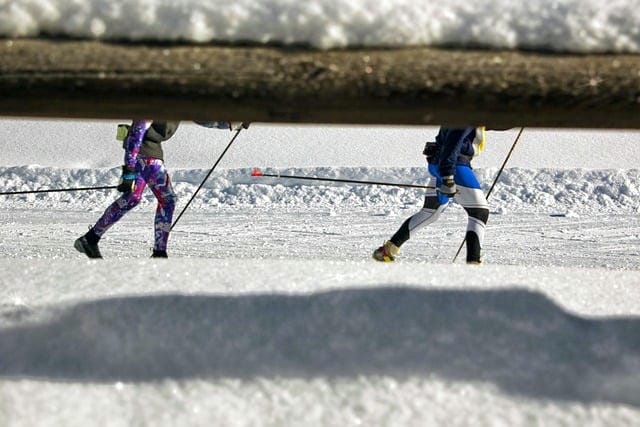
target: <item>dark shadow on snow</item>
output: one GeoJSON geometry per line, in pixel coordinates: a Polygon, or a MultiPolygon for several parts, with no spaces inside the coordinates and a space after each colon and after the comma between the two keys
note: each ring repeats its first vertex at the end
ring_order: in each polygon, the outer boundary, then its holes
{"type": "Polygon", "coordinates": [[[0,329],[0,377],[38,377],[55,380],[86,381],[153,381],[167,378],[350,377],[365,375],[386,375],[400,378],[431,375],[445,379],[494,383],[508,393],[551,399],[616,402],[640,406],[640,318],[609,318],[589,319],[572,316],[541,294],[518,289],[485,291],[429,290],[405,287],[338,290],[308,295],[269,294],[229,296],[199,295],[166,295],[121,297],[43,309],[34,313],[0,310],[3,323],[15,325],[0,329]]]}

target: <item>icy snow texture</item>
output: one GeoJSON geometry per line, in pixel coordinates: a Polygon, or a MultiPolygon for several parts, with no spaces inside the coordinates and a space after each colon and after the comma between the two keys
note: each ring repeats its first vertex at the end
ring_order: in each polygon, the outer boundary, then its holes
{"type": "Polygon", "coordinates": [[[401,46],[416,45],[478,47],[583,52],[640,52],[640,3],[636,0],[540,0],[525,2],[506,0],[452,0],[445,2],[433,0],[323,0],[309,1],[287,0],[236,0],[232,2],[217,0],[129,0],[106,2],[102,0],[2,0],[0,4],[0,36],[27,37],[46,35],[104,39],[153,40],[203,42],[236,42],[306,44],[321,48],[331,48],[351,46],[401,46]]]}

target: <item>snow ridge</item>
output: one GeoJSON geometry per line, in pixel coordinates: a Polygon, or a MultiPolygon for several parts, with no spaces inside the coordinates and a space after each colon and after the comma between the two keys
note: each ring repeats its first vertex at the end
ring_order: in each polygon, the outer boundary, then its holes
{"type": "MultiPolygon", "coordinates": [[[[639,210],[640,190],[640,170],[534,169],[512,168],[504,170],[490,197],[490,206],[497,212],[572,212],[593,213],[605,210],[614,213],[634,213],[639,210]]],[[[221,169],[213,173],[191,205],[196,209],[208,209],[226,206],[291,207],[330,209],[360,207],[394,207],[420,205],[425,190],[386,186],[271,177],[254,177],[250,168],[221,169]]],[[[68,169],[32,166],[0,167],[0,189],[4,192],[66,188],[95,187],[116,185],[119,175],[119,168],[101,169],[68,169]]],[[[262,173],[318,178],[343,179],[422,185],[428,184],[425,168],[318,167],[314,168],[290,168],[277,170],[265,169],[262,173]]],[[[0,207],[11,208],[48,207],[52,209],[102,209],[116,197],[116,190],[92,190],[88,191],[64,192],[3,196],[0,200],[0,207]]],[[[208,173],[207,169],[177,169],[170,172],[179,202],[186,203],[208,173]]],[[[498,172],[497,167],[475,170],[487,193],[498,172]]],[[[152,194],[147,191],[142,203],[155,203],[152,194]]]]}
{"type": "Polygon", "coordinates": [[[0,36],[29,37],[48,35],[95,39],[183,41],[203,43],[214,41],[295,44],[305,44],[325,49],[352,46],[413,46],[418,45],[505,48],[583,52],[640,52],[640,10],[636,1],[620,0],[540,0],[533,2],[515,2],[507,0],[486,0],[470,2],[465,0],[436,1],[390,0],[374,2],[366,0],[319,0],[312,2],[298,2],[287,0],[237,0],[232,3],[220,0],[184,0],[177,2],[158,0],[106,2],[99,0],[14,0],[0,3],[0,36]]]}

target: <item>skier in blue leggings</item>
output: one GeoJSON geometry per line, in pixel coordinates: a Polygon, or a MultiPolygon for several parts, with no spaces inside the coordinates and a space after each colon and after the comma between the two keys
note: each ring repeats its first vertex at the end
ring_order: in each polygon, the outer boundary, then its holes
{"type": "Polygon", "coordinates": [[[436,221],[448,205],[452,198],[464,208],[468,215],[466,238],[466,263],[471,264],[482,264],[481,251],[485,232],[485,228],[489,215],[488,202],[471,167],[471,159],[483,150],[485,139],[485,128],[441,128],[434,142],[427,142],[424,153],[427,157],[430,180],[429,185],[435,188],[427,190],[423,208],[405,221],[392,237],[373,252],[374,260],[384,262],[394,262],[402,245],[419,229],[436,221]]]}

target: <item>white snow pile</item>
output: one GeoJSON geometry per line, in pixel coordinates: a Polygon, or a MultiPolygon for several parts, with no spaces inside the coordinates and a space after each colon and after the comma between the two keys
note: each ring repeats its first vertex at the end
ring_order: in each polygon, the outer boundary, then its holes
{"type": "Polygon", "coordinates": [[[0,37],[23,37],[56,36],[96,39],[176,41],[197,42],[246,42],[253,43],[302,44],[322,48],[335,48],[351,46],[413,46],[417,45],[475,47],[582,52],[640,52],[640,6],[637,0],[541,0],[526,2],[507,0],[450,0],[446,2],[431,0],[327,0],[305,1],[279,0],[237,0],[230,2],[219,0],[182,0],[178,1],[152,0],[125,0],[114,2],[99,0],[0,0],[0,37]]]}
{"type": "MultiPolygon", "coordinates": [[[[263,169],[263,173],[284,176],[276,177],[254,177],[251,168],[222,169],[213,173],[193,201],[192,207],[202,209],[236,205],[243,206],[319,208],[392,207],[421,204],[425,190],[382,185],[315,180],[324,178],[396,184],[427,185],[428,177],[424,168],[318,167],[306,168],[263,169]],[[311,179],[293,179],[285,176],[313,178],[311,179]]],[[[640,170],[535,169],[511,168],[503,171],[490,197],[490,204],[495,211],[530,212],[544,213],[562,211],[593,213],[604,211],[612,213],[636,213],[640,197],[640,170]]],[[[0,167],[0,192],[8,192],[112,186],[117,185],[120,168],[72,169],[32,166],[0,167]]],[[[8,195],[0,197],[0,208],[20,208],[85,209],[98,206],[101,210],[119,194],[114,189],[8,195]]],[[[185,202],[192,196],[210,170],[204,169],[177,169],[170,172],[174,187],[180,201],[185,202]]],[[[487,193],[498,173],[497,167],[475,170],[487,193]]],[[[143,203],[156,203],[150,191],[146,191],[143,203]]]]}

